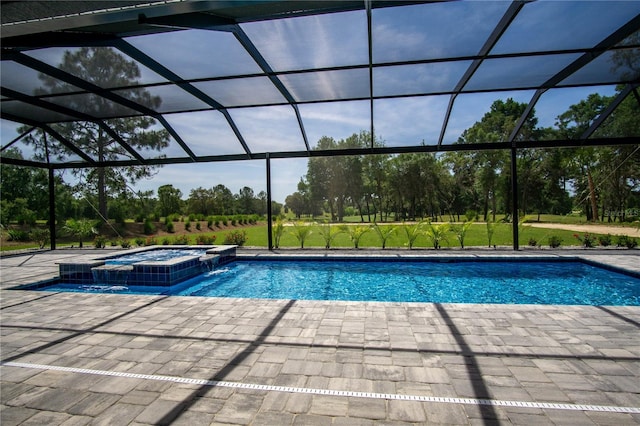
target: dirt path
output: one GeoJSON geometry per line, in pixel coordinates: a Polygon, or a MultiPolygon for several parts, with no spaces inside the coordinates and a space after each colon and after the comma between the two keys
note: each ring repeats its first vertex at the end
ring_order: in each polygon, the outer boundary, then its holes
{"type": "Polygon", "coordinates": [[[617,235],[626,235],[632,237],[640,237],[640,230],[636,227],[627,227],[611,226],[599,224],[587,224],[583,225],[573,224],[538,223],[537,223],[529,223],[525,225],[538,228],[559,229],[582,232],[617,235]]]}

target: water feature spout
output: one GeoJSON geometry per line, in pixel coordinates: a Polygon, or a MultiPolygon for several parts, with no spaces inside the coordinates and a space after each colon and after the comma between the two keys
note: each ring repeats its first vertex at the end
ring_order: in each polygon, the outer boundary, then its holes
{"type": "Polygon", "coordinates": [[[101,284],[113,286],[126,286],[131,274],[133,270],[133,267],[129,265],[105,265],[97,267],[91,269],[94,284],[101,284]]]}

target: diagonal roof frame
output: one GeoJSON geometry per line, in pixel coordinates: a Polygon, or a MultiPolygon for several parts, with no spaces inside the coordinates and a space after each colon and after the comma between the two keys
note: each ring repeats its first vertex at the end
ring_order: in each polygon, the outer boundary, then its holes
{"type": "Polygon", "coordinates": [[[514,0],[504,14],[480,50],[478,57],[474,60],[456,85],[450,98],[441,129],[439,138],[437,144],[441,147],[448,124],[455,101],[473,75],[487,57],[492,49],[517,15],[522,9],[528,0],[514,0]]]}
{"type": "MultiPolygon", "coordinates": [[[[124,40],[118,38],[114,43],[114,47],[146,66],[163,77],[172,82],[182,89],[205,103],[214,109],[220,111],[231,128],[246,153],[247,158],[251,158],[252,154],[243,136],[227,110],[224,106],[186,81],[169,69],[124,40]]],[[[196,155],[189,149],[192,157],[196,155]]]]}
{"type": "Polygon", "coordinates": [[[43,99],[25,95],[8,88],[2,87],[2,91],[13,98],[21,101],[25,103],[64,114],[78,119],[83,121],[94,122],[112,138],[116,142],[122,146],[126,151],[142,165],[145,165],[145,159],[134,149],[127,143],[110,127],[102,120],[92,116],[67,107],[43,100],[43,99]]]}
{"type": "MultiPolygon", "coordinates": [[[[640,14],[632,18],[624,25],[604,39],[588,52],[585,53],[545,82],[538,88],[519,119],[509,137],[507,142],[513,142],[521,130],[524,123],[533,110],[539,99],[542,94],[559,83],[563,80],[595,59],[608,49],[622,41],[630,35],[637,31],[640,26],[640,14]]],[[[596,130],[597,126],[588,133],[585,132],[585,139],[596,130]]],[[[597,122],[599,126],[604,120],[597,122]]]]}
{"type": "MultiPolygon", "coordinates": [[[[303,121],[301,116],[295,99],[281,81],[267,61],[236,20],[211,14],[194,13],[187,16],[182,15],[165,17],[147,18],[144,14],[139,17],[140,22],[171,28],[188,29],[198,29],[229,32],[233,34],[238,41],[286,100],[293,109],[297,120],[306,150],[309,151],[310,147],[303,121]]],[[[225,117],[241,142],[244,148],[250,153],[244,139],[228,114],[225,117]]],[[[224,106],[220,105],[215,109],[225,110],[224,106]]]]}
{"type": "MultiPolygon", "coordinates": [[[[73,85],[94,94],[98,95],[145,115],[160,119],[160,114],[153,110],[96,85],[84,79],[75,76],[41,61],[19,52],[13,52],[5,54],[3,51],[3,59],[10,59],[18,63],[55,78],[66,83],[73,85]]],[[[196,156],[187,145],[178,137],[176,140],[192,160],[196,156]]],[[[85,114],[84,120],[97,122],[101,121],[96,117],[85,114]]],[[[76,116],[81,113],[73,110],[69,115],[76,116]]],[[[166,129],[173,135],[178,133],[167,128],[166,129]]],[[[170,127],[168,123],[162,118],[165,124],[170,127]]],[[[114,133],[110,128],[109,133],[114,133]]],[[[140,160],[145,161],[140,155],[140,160]]],[[[133,148],[124,147],[128,150],[133,148]]]]}

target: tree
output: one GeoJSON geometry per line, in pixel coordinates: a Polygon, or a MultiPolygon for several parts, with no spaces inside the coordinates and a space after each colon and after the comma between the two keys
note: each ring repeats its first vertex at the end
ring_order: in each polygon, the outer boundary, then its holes
{"type": "Polygon", "coordinates": [[[260,191],[257,195],[257,197],[254,202],[254,213],[255,213],[262,216],[263,214],[264,216],[267,212],[267,207],[268,203],[267,196],[267,192],[265,191],[260,191]]]}
{"type": "MultiPolygon", "coordinates": [[[[63,137],[77,145],[84,153],[99,162],[134,158],[132,154],[119,143],[119,139],[134,149],[140,151],[160,151],[169,145],[169,136],[166,130],[151,130],[156,120],[146,116],[132,116],[125,118],[105,120],[104,125],[100,122],[82,121],[59,123],[51,126],[63,137]]],[[[128,60],[114,49],[107,47],[84,47],[74,51],[66,51],[58,67],[63,71],[82,78],[98,87],[125,87],[137,85],[140,75],[140,70],[136,63],[128,60]]],[[[137,165],[117,168],[107,167],[73,169],[73,173],[79,180],[79,189],[91,191],[98,194],[98,211],[103,218],[107,218],[107,199],[109,195],[124,192],[127,185],[131,185],[141,179],[153,176],[158,166],[137,165]]],[[[126,113],[124,107],[96,94],[69,97],[65,101],[66,107],[94,117],[115,116],[126,113]]],[[[63,160],[67,159],[71,154],[64,145],[47,142],[42,131],[36,131],[25,137],[24,141],[34,146],[37,151],[36,155],[43,159],[48,155],[63,160]]],[[[39,74],[38,78],[42,81],[43,86],[37,90],[37,95],[65,92],[73,86],[58,79],[45,74],[39,74]]],[[[145,107],[155,108],[160,105],[161,99],[140,88],[127,89],[126,98],[145,107]]]]}
{"type": "Polygon", "coordinates": [[[166,217],[172,214],[181,212],[182,194],[180,190],[169,184],[158,187],[157,193],[158,191],[158,205],[160,216],[166,217]]]}
{"type": "MultiPolygon", "coordinates": [[[[335,157],[317,157],[309,160],[306,178],[309,188],[311,205],[321,205],[326,202],[333,221],[343,221],[346,204],[350,200],[361,212],[362,198],[364,193],[362,175],[362,158],[358,156],[337,156],[335,157]]],[[[369,133],[363,131],[358,134],[354,134],[344,140],[336,141],[332,138],[324,136],[317,143],[317,149],[341,149],[366,147],[370,140],[369,133]]]]}
{"type": "Polygon", "coordinates": [[[297,191],[292,194],[288,195],[285,200],[285,204],[287,208],[293,212],[296,218],[300,218],[303,213],[304,213],[305,209],[305,203],[302,194],[297,191]]]}
{"type": "Polygon", "coordinates": [[[79,239],[79,247],[82,248],[84,240],[94,235],[98,234],[93,222],[85,219],[78,220],[70,219],[63,228],[63,231],[79,239]]]}
{"type": "Polygon", "coordinates": [[[189,213],[200,214],[207,216],[213,211],[214,204],[214,200],[212,191],[201,187],[191,190],[189,197],[187,201],[189,210],[189,213]]]}
{"type": "MultiPolygon", "coordinates": [[[[46,171],[41,169],[3,164],[0,168],[0,195],[2,199],[2,208],[0,222],[5,224],[8,220],[22,222],[32,222],[36,219],[49,220],[49,204],[48,175],[46,171]]],[[[78,216],[78,202],[73,194],[72,188],[63,182],[60,173],[54,173],[56,210],[59,218],[64,219],[78,216]]],[[[22,153],[18,148],[10,147],[3,151],[3,158],[10,158],[23,159],[22,153]]]]}
{"type": "MultiPolygon", "coordinates": [[[[613,98],[594,93],[578,103],[570,106],[568,110],[557,117],[556,122],[560,136],[569,139],[578,139],[593,123],[606,108],[613,98]]],[[[573,173],[578,185],[588,196],[590,203],[590,209],[587,209],[587,217],[591,220],[598,221],[598,203],[596,189],[594,181],[594,171],[597,167],[599,160],[597,155],[603,151],[593,148],[582,148],[574,151],[573,162],[573,173]]]]}
{"type": "Polygon", "coordinates": [[[366,211],[369,216],[369,222],[371,222],[371,214],[373,211],[373,222],[376,222],[376,217],[379,213],[381,221],[386,219],[382,215],[388,211],[388,197],[387,193],[388,187],[388,164],[391,157],[387,155],[367,155],[362,159],[363,175],[363,187],[366,207],[366,211]]]}
{"type": "Polygon", "coordinates": [[[246,186],[241,188],[235,198],[236,198],[237,211],[241,214],[250,214],[254,213],[255,209],[255,200],[256,200],[254,192],[252,188],[246,186]]]}
{"type": "Polygon", "coordinates": [[[235,202],[232,191],[222,184],[217,184],[212,190],[213,197],[214,201],[214,205],[213,210],[214,214],[225,214],[229,215],[235,213],[235,202]]]}
{"type": "Polygon", "coordinates": [[[389,187],[394,204],[394,209],[396,213],[396,219],[403,219],[415,220],[429,215],[435,219],[440,214],[440,197],[441,185],[445,171],[438,159],[432,154],[400,154],[389,161],[389,187]]]}
{"type": "MultiPolygon", "coordinates": [[[[492,210],[494,222],[498,206],[498,200],[502,201],[502,209],[506,212],[510,212],[511,198],[510,185],[511,175],[509,169],[508,155],[506,151],[496,150],[485,150],[481,151],[471,151],[457,154],[473,165],[475,189],[480,194],[484,219],[488,221],[488,213],[492,210]]],[[[491,105],[490,110],[482,118],[471,127],[463,132],[456,143],[506,142],[514,129],[516,123],[526,109],[527,104],[519,103],[510,98],[505,101],[497,100],[491,105]]],[[[515,139],[536,139],[540,133],[534,111],[531,111],[515,139]]]]}

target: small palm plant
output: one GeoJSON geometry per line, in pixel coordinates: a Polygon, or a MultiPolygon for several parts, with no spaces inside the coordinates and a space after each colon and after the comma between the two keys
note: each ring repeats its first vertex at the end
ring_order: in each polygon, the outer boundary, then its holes
{"type": "Polygon", "coordinates": [[[298,222],[293,224],[293,228],[292,233],[296,239],[300,242],[300,248],[303,249],[305,241],[312,232],[311,226],[304,222],[298,222]]]}
{"type": "Polygon", "coordinates": [[[63,231],[79,239],[79,247],[82,248],[83,246],[83,241],[92,237],[93,236],[98,234],[98,232],[95,228],[93,222],[85,219],[77,220],[73,219],[68,220],[63,228],[63,231]]]}
{"type": "Polygon", "coordinates": [[[385,226],[381,226],[376,223],[371,227],[380,239],[382,244],[382,249],[386,249],[386,244],[388,240],[396,231],[396,227],[391,225],[385,226]]]}
{"type": "Polygon", "coordinates": [[[354,244],[354,248],[358,250],[360,241],[363,235],[370,231],[372,229],[368,226],[348,226],[348,232],[351,240],[354,244]]]}
{"type": "Polygon", "coordinates": [[[273,236],[274,242],[274,248],[278,249],[280,245],[280,241],[282,236],[284,233],[284,224],[282,220],[278,219],[274,225],[272,229],[273,236]]]}
{"type": "Polygon", "coordinates": [[[407,237],[407,244],[410,250],[412,249],[418,237],[423,234],[423,222],[415,224],[403,224],[402,227],[407,237]]]}
{"type": "Polygon", "coordinates": [[[443,241],[447,241],[447,233],[449,230],[449,223],[443,223],[438,225],[434,225],[429,222],[425,232],[425,234],[431,241],[435,250],[441,249],[441,244],[443,241]]]}
{"type": "Polygon", "coordinates": [[[330,223],[326,222],[318,226],[318,231],[325,243],[325,249],[330,249],[331,245],[337,236],[341,233],[345,231],[344,226],[334,226],[332,227],[330,223]]]}
{"type": "Polygon", "coordinates": [[[473,223],[473,220],[469,220],[471,221],[466,221],[462,224],[454,225],[451,226],[451,229],[454,234],[458,240],[460,244],[462,249],[464,249],[464,241],[468,230],[473,223]]]}

